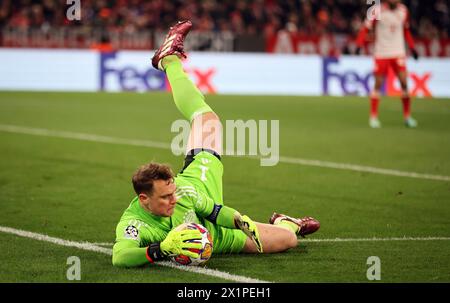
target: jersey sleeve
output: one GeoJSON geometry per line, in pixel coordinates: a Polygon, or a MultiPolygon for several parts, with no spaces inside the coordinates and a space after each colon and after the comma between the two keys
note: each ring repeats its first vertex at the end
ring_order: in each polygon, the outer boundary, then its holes
{"type": "Polygon", "coordinates": [[[375,27],[376,20],[378,20],[380,15],[379,16],[381,7],[377,5],[371,7],[369,11],[368,10],[367,15],[364,21],[361,25],[361,27],[357,35],[356,41],[356,45],[359,47],[363,47],[365,43],[366,37],[369,31],[374,29],[375,27]]]}
{"type": "Polygon", "coordinates": [[[409,15],[409,13],[406,7],[405,8],[406,11],[405,18],[403,26],[403,30],[406,43],[407,41],[408,46],[410,49],[414,49],[415,47],[415,45],[413,37],[410,30],[409,15]]]}
{"type": "Polygon", "coordinates": [[[121,220],[117,226],[116,231],[116,241],[113,248],[112,262],[114,266],[125,267],[131,267],[140,266],[150,262],[150,261],[147,257],[147,246],[151,243],[160,242],[167,236],[162,232],[156,230],[144,225],[138,221],[132,222],[128,220],[121,220]]]}
{"type": "Polygon", "coordinates": [[[197,190],[196,193],[195,197],[193,197],[193,201],[194,207],[196,214],[203,218],[205,218],[209,216],[212,212],[214,208],[215,203],[213,199],[212,199],[207,195],[201,191],[197,190]]]}
{"type": "Polygon", "coordinates": [[[150,262],[147,258],[147,247],[140,247],[135,244],[132,240],[123,240],[125,241],[116,242],[113,248],[113,253],[112,260],[113,266],[122,267],[133,267],[140,266],[146,264],[150,262]]]}

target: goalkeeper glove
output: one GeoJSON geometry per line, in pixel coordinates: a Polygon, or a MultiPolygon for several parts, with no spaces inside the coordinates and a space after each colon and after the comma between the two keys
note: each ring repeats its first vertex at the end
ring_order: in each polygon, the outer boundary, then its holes
{"type": "Polygon", "coordinates": [[[245,215],[243,216],[238,212],[236,212],[234,218],[235,225],[244,232],[247,236],[251,238],[255,245],[259,253],[263,253],[263,249],[261,240],[260,239],[259,232],[257,226],[249,217],[245,215]]]}
{"type": "Polygon", "coordinates": [[[160,244],[160,248],[162,253],[166,256],[173,256],[181,254],[193,258],[199,258],[199,253],[192,251],[188,249],[196,249],[200,250],[202,247],[202,243],[198,243],[186,242],[192,240],[201,240],[202,238],[200,231],[196,230],[191,230],[181,230],[179,231],[175,230],[171,230],[168,234],[166,238],[160,244]]]}

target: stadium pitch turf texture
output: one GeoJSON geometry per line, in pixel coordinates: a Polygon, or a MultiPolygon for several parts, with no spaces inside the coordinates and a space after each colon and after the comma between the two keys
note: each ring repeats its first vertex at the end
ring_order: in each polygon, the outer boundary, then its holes
{"type": "MultiPolygon", "coordinates": [[[[368,124],[368,100],[362,97],[340,97],[234,96],[207,95],[207,101],[223,120],[280,120],[280,155],[285,158],[308,161],[281,161],[275,166],[264,168],[256,158],[224,156],[224,202],[257,221],[266,222],[274,211],[295,216],[313,216],[321,221],[321,230],[304,240],[300,238],[298,247],[285,253],[269,255],[214,255],[207,265],[208,269],[241,277],[274,282],[367,282],[368,256],[378,256],[381,263],[381,282],[450,282],[450,99],[414,99],[412,109],[420,127],[409,130],[403,126],[400,101],[395,98],[383,98],[380,107],[381,129],[369,129],[368,124]],[[407,174],[402,176],[321,165],[328,162],[386,169],[407,174]],[[443,178],[427,179],[424,175],[439,176],[443,178]],[[307,164],[309,160],[317,160],[316,165],[307,164]]],[[[78,242],[89,242],[110,249],[115,236],[115,227],[122,213],[133,197],[130,177],[138,166],[150,161],[169,163],[176,172],[182,168],[183,157],[173,155],[169,148],[164,148],[176,135],[169,130],[173,121],[182,118],[168,93],[80,93],[0,92],[0,226],[78,242]],[[133,144],[129,142],[165,143],[159,147],[133,144]],[[115,138],[116,142],[105,142],[105,138],[115,138]]],[[[165,266],[151,265],[135,269],[120,269],[112,267],[110,255],[57,244],[0,231],[0,282],[67,282],[67,257],[78,256],[81,261],[81,282],[236,282],[225,277],[185,271],[165,266]]]]}

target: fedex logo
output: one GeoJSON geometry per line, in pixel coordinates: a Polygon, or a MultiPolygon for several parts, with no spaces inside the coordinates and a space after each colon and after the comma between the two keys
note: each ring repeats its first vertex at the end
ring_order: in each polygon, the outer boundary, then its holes
{"type": "Polygon", "coordinates": [[[192,68],[184,67],[185,71],[195,80],[196,87],[204,93],[208,93],[213,94],[217,92],[212,80],[213,76],[217,73],[215,68],[208,68],[204,70],[202,70],[198,68],[192,68]]]}
{"type": "MultiPolygon", "coordinates": [[[[123,52],[114,52],[110,53],[100,53],[100,90],[117,91],[171,91],[170,85],[165,74],[162,72],[153,68],[150,63],[149,56],[138,54],[131,55],[123,52]]],[[[195,67],[190,67],[184,62],[184,69],[189,75],[199,89],[205,93],[216,93],[217,91],[213,83],[213,77],[216,73],[216,68],[208,68],[202,69],[195,67]]]]}
{"type": "Polygon", "coordinates": [[[354,95],[367,95],[370,91],[370,87],[372,86],[373,76],[372,72],[359,73],[353,69],[342,71],[339,65],[339,59],[333,57],[323,58],[322,83],[322,90],[325,95],[331,94],[354,95]],[[334,85],[332,90],[333,81],[335,81],[334,85]],[[337,92],[340,88],[341,92],[337,93],[337,92]]]}
{"type": "MultiPolygon", "coordinates": [[[[417,96],[421,95],[424,97],[432,97],[431,91],[429,88],[428,83],[432,76],[431,72],[426,72],[421,75],[417,74],[411,71],[408,76],[410,81],[411,80],[408,86],[410,91],[411,96],[417,96]]],[[[399,96],[402,94],[401,90],[400,85],[397,80],[396,76],[392,70],[389,70],[385,83],[384,87],[385,89],[386,95],[391,96],[399,96]]]]}
{"type": "MultiPolygon", "coordinates": [[[[373,86],[374,78],[372,70],[372,65],[363,71],[361,66],[355,65],[345,71],[337,58],[328,57],[323,59],[322,72],[322,91],[324,95],[368,95],[373,86]]],[[[428,83],[432,75],[430,72],[426,72],[422,75],[412,72],[408,73],[410,94],[414,96],[420,95],[428,97],[432,96],[428,83]]],[[[392,96],[396,96],[401,94],[396,76],[390,71],[381,90],[384,95],[392,96]]]]}
{"type": "Polygon", "coordinates": [[[131,64],[131,62],[123,62],[117,58],[117,52],[110,53],[100,53],[100,90],[127,91],[138,91],[167,90],[168,84],[164,73],[153,68],[150,63],[148,58],[146,58],[146,64],[131,64]],[[137,68],[137,66],[143,66],[143,68],[137,68]]]}

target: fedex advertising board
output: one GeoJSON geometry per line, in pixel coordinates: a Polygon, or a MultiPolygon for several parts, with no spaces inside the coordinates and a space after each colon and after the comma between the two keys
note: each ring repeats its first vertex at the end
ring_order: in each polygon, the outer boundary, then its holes
{"type": "Polygon", "coordinates": [[[97,52],[82,50],[65,50],[5,48],[0,49],[0,89],[5,90],[24,90],[47,91],[94,91],[98,90],[98,76],[99,56],[97,52]]]}
{"type": "MultiPolygon", "coordinates": [[[[342,56],[338,58],[287,54],[216,53],[192,52],[183,64],[186,71],[199,89],[205,93],[267,95],[332,95],[336,96],[349,95],[367,96],[373,86],[373,60],[369,57],[342,56]]],[[[88,50],[14,49],[0,49],[0,89],[5,90],[89,91],[170,91],[170,86],[164,73],[154,69],[151,65],[152,52],[140,51],[123,51],[111,53],[100,53],[88,50]]],[[[407,60],[409,89],[413,96],[422,97],[450,97],[450,59],[438,58],[422,58],[417,61],[407,60]]],[[[401,94],[396,76],[390,73],[382,89],[384,94],[393,96],[401,94]]]]}
{"type": "MultiPolygon", "coordinates": [[[[319,68],[321,60],[319,56],[276,55],[258,54],[250,54],[196,53],[189,53],[188,59],[184,61],[184,68],[201,91],[205,93],[238,94],[312,95],[319,95],[321,91],[321,72],[319,68]]],[[[152,68],[150,61],[152,53],[135,51],[124,51],[122,52],[101,54],[100,65],[100,89],[107,91],[120,91],[124,90],[133,91],[168,90],[168,84],[163,73],[152,68]]]]}
{"type": "MultiPolygon", "coordinates": [[[[366,57],[343,56],[338,58],[327,57],[322,59],[322,94],[339,96],[346,95],[357,95],[364,96],[368,95],[373,86],[374,81],[373,70],[374,64],[373,59],[366,57]]],[[[418,97],[450,97],[450,59],[438,59],[422,58],[416,61],[410,59],[407,61],[408,77],[408,85],[411,95],[418,97]]],[[[396,77],[390,70],[382,89],[383,94],[391,96],[397,96],[401,94],[400,86],[396,77]]]]}

